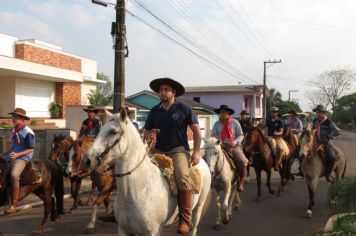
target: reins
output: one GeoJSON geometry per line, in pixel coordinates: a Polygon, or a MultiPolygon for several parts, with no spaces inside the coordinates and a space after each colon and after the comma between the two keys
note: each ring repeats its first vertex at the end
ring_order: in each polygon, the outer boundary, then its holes
{"type": "MultiPolygon", "coordinates": [[[[143,158],[140,161],[135,167],[130,170],[126,172],[117,174],[117,173],[112,174],[112,176],[120,178],[126,176],[131,175],[135,170],[139,168],[146,158],[148,153],[154,144],[154,142],[151,142],[150,146],[146,149],[146,153],[145,151],[143,158]]],[[[99,163],[103,163],[103,158],[119,143],[122,137],[124,132],[122,130],[120,133],[120,136],[109,146],[98,156],[96,158],[99,163]]],[[[104,165],[107,165],[105,162],[104,165]]],[[[106,171],[108,170],[107,168],[106,171]]]]}

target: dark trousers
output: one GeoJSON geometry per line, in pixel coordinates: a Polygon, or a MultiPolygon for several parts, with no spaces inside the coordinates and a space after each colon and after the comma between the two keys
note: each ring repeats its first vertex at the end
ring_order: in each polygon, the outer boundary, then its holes
{"type": "Polygon", "coordinates": [[[326,175],[329,175],[332,171],[334,164],[336,160],[336,154],[335,150],[333,146],[329,141],[328,143],[326,143],[325,157],[326,171],[326,175]]]}

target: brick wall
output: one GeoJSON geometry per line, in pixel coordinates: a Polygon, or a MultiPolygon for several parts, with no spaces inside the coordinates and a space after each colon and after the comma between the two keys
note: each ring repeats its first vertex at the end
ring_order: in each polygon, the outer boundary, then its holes
{"type": "Polygon", "coordinates": [[[56,96],[55,98],[56,102],[62,103],[63,105],[63,111],[61,115],[61,119],[65,117],[66,107],[68,105],[80,105],[81,103],[81,83],[77,82],[56,82],[56,96]]]}
{"type": "Polygon", "coordinates": [[[81,59],[66,55],[48,50],[29,45],[23,44],[16,44],[15,51],[15,58],[22,59],[28,61],[46,65],[60,68],[74,71],[81,72],[81,59]]]}

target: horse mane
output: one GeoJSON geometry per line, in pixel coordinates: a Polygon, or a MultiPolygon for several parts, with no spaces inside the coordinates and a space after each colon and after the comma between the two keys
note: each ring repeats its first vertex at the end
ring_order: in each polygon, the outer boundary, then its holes
{"type": "Polygon", "coordinates": [[[257,127],[255,127],[254,130],[258,130],[257,131],[265,143],[267,142],[267,138],[265,136],[262,132],[262,130],[257,127]]]}

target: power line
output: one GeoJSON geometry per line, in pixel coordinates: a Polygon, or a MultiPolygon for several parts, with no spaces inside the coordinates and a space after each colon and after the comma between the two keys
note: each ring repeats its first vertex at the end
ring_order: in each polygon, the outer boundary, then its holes
{"type": "MultiPolygon", "coordinates": [[[[201,45],[202,44],[200,44],[192,39],[189,35],[180,32],[175,28],[171,26],[164,20],[159,17],[151,10],[140,1],[138,0],[133,0],[133,2],[143,9],[150,15],[153,17],[170,30],[177,35],[182,38],[190,44],[195,47],[203,53],[209,55],[213,54],[214,57],[219,59],[231,69],[238,72],[238,73],[248,77],[247,75],[240,71],[236,69],[224,60],[216,55],[210,51],[206,51],[203,46],[203,50],[201,45]]],[[[235,75],[234,77],[249,83],[250,81],[235,75]]],[[[216,63],[220,63],[215,60],[213,59],[216,63]]],[[[229,72],[232,74],[234,73],[229,72]]]]}
{"type": "Polygon", "coordinates": [[[210,61],[204,57],[200,55],[194,51],[176,40],[170,36],[154,26],[136,15],[131,12],[132,11],[126,10],[127,13],[142,23],[156,31],[171,41],[175,43],[183,48],[192,54],[203,60],[203,62],[216,68],[235,78],[240,79],[239,77],[232,73],[215,63],[210,61]]]}

